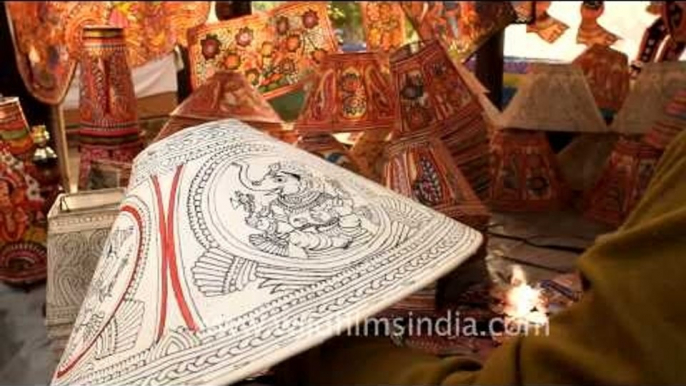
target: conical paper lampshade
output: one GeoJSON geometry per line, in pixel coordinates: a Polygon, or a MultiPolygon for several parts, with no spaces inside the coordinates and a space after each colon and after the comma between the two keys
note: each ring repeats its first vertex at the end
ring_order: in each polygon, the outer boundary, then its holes
{"type": "Polygon", "coordinates": [[[8,147],[9,152],[14,156],[19,158],[24,161],[29,160],[33,153],[34,143],[30,135],[28,124],[26,120],[18,97],[0,97],[0,138],[8,147]]]}
{"type": "Polygon", "coordinates": [[[457,165],[464,174],[479,197],[486,198],[489,185],[489,164],[488,131],[479,97],[483,92],[476,90],[472,81],[458,70],[439,43],[434,40],[406,45],[391,56],[391,64],[400,97],[400,105],[402,116],[402,125],[398,130],[400,134],[426,130],[436,132],[444,141],[457,165]]]}
{"type": "Polygon", "coordinates": [[[686,62],[662,62],[647,64],[637,79],[619,112],[615,117],[611,127],[613,131],[623,134],[645,134],[661,116],[670,100],[677,91],[686,88],[686,62]]]}
{"type": "Polygon", "coordinates": [[[516,93],[501,116],[503,127],[531,130],[575,132],[605,132],[609,130],[602,117],[581,69],[571,64],[551,64],[535,63],[530,65],[530,72],[525,76],[516,93]]]}
{"type": "Polygon", "coordinates": [[[485,231],[490,215],[488,211],[473,191],[467,180],[456,166],[443,142],[432,133],[422,132],[417,132],[392,141],[386,150],[384,173],[384,184],[389,188],[413,199],[461,222],[480,230],[485,231]]]}
{"type": "Polygon", "coordinates": [[[387,132],[394,129],[398,123],[399,113],[394,85],[388,73],[388,63],[385,56],[374,52],[357,52],[353,53],[332,53],[325,57],[313,81],[302,110],[293,128],[302,136],[295,146],[328,158],[323,152],[324,148],[341,154],[354,171],[361,172],[367,176],[372,177],[362,163],[356,160],[344,146],[336,143],[336,139],[330,134],[342,132],[371,131],[377,130],[387,132]]]}
{"type": "Polygon", "coordinates": [[[586,217],[608,224],[619,226],[639,201],[643,195],[653,175],[656,166],[663,152],[636,139],[620,138],[615,147],[606,165],[600,178],[594,187],[589,192],[586,198],[586,217]]]}
{"type": "Polygon", "coordinates": [[[568,190],[558,166],[555,155],[550,146],[544,132],[527,131],[521,130],[507,129],[496,131],[492,142],[493,166],[490,206],[501,210],[516,211],[538,211],[560,209],[568,197],[568,190]]]}
{"type": "Polygon", "coordinates": [[[295,124],[295,130],[301,134],[310,133],[332,133],[377,130],[393,130],[397,125],[399,113],[395,89],[388,72],[388,61],[384,55],[373,52],[353,52],[351,53],[331,53],[325,57],[314,78],[302,110],[295,124]]]}
{"type": "Polygon", "coordinates": [[[95,159],[108,159],[124,162],[131,162],[143,146],[137,115],[136,101],[130,69],[127,62],[126,42],[122,28],[103,26],[86,26],[83,31],[83,47],[80,60],[80,68],[81,72],[79,108],[81,124],[79,133],[81,158],[79,172],[79,189],[87,189],[91,161],[95,159]]]}
{"type": "Polygon", "coordinates": [[[630,80],[629,64],[627,55],[611,48],[600,45],[592,45],[576,58],[573,63],[582,69],[594,98],[598,107],[613,112],[617,112],[621,107],[629,92],[630,80]]]}
{"type": "Polygon", "coordinates": [[[245,79],[241,74],[235,72],[221,71],[216,73],[200,86],[170,114],[170,119],[157,136],[155,140],[159,140],[187,127],[202,123],[224,119],[233,118],[240,120],[252,126],[270,133],[275,133],[283,129],[283,122],[271,106],[245,79]]]}
{"type": "Polygon", "coordinates": [[[686,89],[682,89],[676,93],[670,102],[667,106],[663,115],[646,134],[643,140],[646,143],[660,150],[666,149],[670,142],[682,131],[686,129],[686,89]]]}
{"type": "Polygon", "coordinates": [[[148,147],[136,160],[127,195],[105,245],[64,354],[54,374],[52,385],[101,384],[231,384],[299,353],[360,322],[432,282],[455,267],[474,253],[482,240],[479,233],[405,197],[233,120],[205,124],[173,135],[148,147]]]}

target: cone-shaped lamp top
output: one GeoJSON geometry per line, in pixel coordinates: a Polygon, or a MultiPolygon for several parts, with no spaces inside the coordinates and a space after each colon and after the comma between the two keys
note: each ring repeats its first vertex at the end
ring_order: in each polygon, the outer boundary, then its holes
{"type": "Polygon", "coordinates": [[[420,204],[309,153],[279,141],[234,119],[195,126],[151,145],[137,157],[126,196],[112,228],[67,345],[53,379],[52,385],[101,384],[154,384],[216,385],[233,383],[299,353],[364,320],[438,279],[475,253],[483,240],[479,233],[420,204]]]}
{"type": "Polygon", "coordinates": [[[295,123],[295,130],[301,133],[312,132],[329,133],[374,130],[393,130],[399,122],[399,112],[397,95],[389,74],[389,66],[387,56],[377,52],[353,52],[351,53],[331,53],[326,56],[314,77],[301,112],[295,123]]]}
{"type": "Polygon", "coordinates": [[[525,76],[516,93],[502,115],[502,127],[531,130],[548,131],[581,132],[605,132],[609,130],[601,115],[582,71],[577,67],[571,64],[558,64],[536,63],[531,65],[529,73],[525,76]]]}
{"type": "Polygon", "coordinates": [[[644,134],[653,126],[660,117],[673,96],[677,91],[686,87],[686,62],[681,61],[677,62],[664,62],[647,64],[641,72],[619,112],[615,117],[611,126],[611,130],[622,134],[644,134]]]}

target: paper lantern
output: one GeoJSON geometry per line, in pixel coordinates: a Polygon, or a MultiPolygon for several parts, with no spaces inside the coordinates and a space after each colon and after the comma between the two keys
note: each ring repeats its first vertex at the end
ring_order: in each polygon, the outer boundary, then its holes
{"type": "Polygon", "coordinates": [[[48,241],[48,277],[46,289],[46,329],[53,349],[59,356],[65,347],[82,302],[85,296],[111,227],[119,211],[118,205],[124,197],[124,189],[103,189],[103,190],[65,194],[58,197],[48,215],[49,228],[48,241]]]}
{"type": "Polygon", "coordinates": [[[111,159],[115,161],[130,162],[143,147],[136,109],[136,101],[130,69],[127,62],[123,29],[105,26],[90,26],[83,29],[83,50],[80,60],[81,71],[79,109],[81,126],[79,132],[81,158],[79,170],[79,189],[87,188],[90,164],[93,159],[111,159]]]}
{"type": "Polygon", "coordinates": [[[682,131],[686,128],[686,89],[680,89],[673,97],[667,106],[663,115],[651,128],[644,137],[643,141],[648,144],[660,150],[665,150],[671,141],[682,131]]]}
{"type": "Polygon", "coordinates": [[[155,139],[156,141],[166,137],[186,127],[197,125],[201,123],[230,118],[235,118],[267,132],[274,133],[283,129],[283,122],[271,106],[245,79],[241,74],[235,72],[221,71],[216,73],[192,93],[170,114],[170,118],[155,139]]]}
{"type": "Polygon", "coordinates": [[[409,199],[234,120],[204,124],[150,145],[135,161],[132,179],[103,251],[66,348],[52,380],[53,385],[117,383],[122,384],[231,384],[318,344],[437,280],[475,252],[483,239],[477,232],[409,199]]]}
{"type": "Polygon", "coordinates": [[[610,129],[621,134],[630,135],[645,134],[661,116],[670,100],[677,91],[686,88],[686,62],[664,62],[647,64],[637,79],[619,112],[615,117],[610,129]]]}
{"type": "Polygon", "coordinates": [[[488,211],[473,191],[468,182],[454,162],[442,141],[429,132],[418,132],[391,141],[390,145],[386,149],[384,172],[383,178],[385,186],[415,200],[459,221],[482,231],[486,229],[490,216],[488,211]]]}
{"type": "Polygon", "coordinates": [[[0,97],[0,138],[8,147],[9,152],[14,156],[24,161],[30,160],[33,154],[34,143],[30,135],[29,128],[20,103],[18,97],[0,97]]]}
{"type": "Polygon", "coordinates": [[[475,80],[464,75],[468,70],[459,70],[446,54],[436,40],[410,44],[397,51],[390,59],[399,94],[402,124],[398,129],[399,133],[410,133],[420,130],[434,132],[443,139],[457,165],[467,178],[477,195],[483,199],[487,197],[489,186],[489,166],[488,129],[480,99],[484,93],[474,84],[475,80]]]}
{"type": "Polygon", "coordinates": [[[349,53],[333,53],[326,56],[313,80],[302,110],[295,124],[295,130],[302,134],[319,132],[328,133],[381,130],[392,130],[396,127],[399,115],[398,105],[394,85],[388,73],[388,62],[384,55],[373,52],[353,52],[349,53]]]}
{"type": "Polygon", "coordinates": [[[502,123],[503,127],[527,130],[559,131],[572,132],[605,132],[609,131],[594,101],[592,93],[581,69],[571,64],[553,64],[531,63],[529,72],[524,78],[517,91],[502,115],[502,123]]]}
{"type": "Polygon", "coordinates": [[[394,129],[398,123],[399,112],[394,85],[388,73],[388,63],[385,57],[373,52],[357,52],[353,53],[334,53],[326,56],[313,80],[302,110],[293,128],[302,136],[296,145],[306,150],[320,154],[325,143],[329,147],[345,151],[345,157],[357,165],[355,170],[361,170],[369,176],[368,171],[341,145],[336,145],[332,133],[380,130],[387,132],[394,129]]]}
{"type": "Polygon", "coordinates": [[[644,195],[646,189],[651,179],[662,152],[638,140],[627,138],[620,138],[615,147],[606,165],[600,178],[592,189],[587,193],[585,216],[594,220],[612,225],[619,226],[644,195]]]}
{"type": "Polygon", "coordinates": [[[630,73],[628,61],[628,57],[623,53],[612,48],[599,45],[592,45],[576,58],[573,63],[582,69],[594,98],[596,103],[599,108],[614,112],[619,111],[629,92],[630,80],[630,73]]]}
{"type": "Polygon", "coordinates": [[[38,183],[28,172],[25,163],[13,156],[4,142],[0,141],[0,281],[12,284],[21,285],[33,283],[45,279],[46,273],[46,254],[45,245],[46,227],[42,211],[43,205],[43,200],[40,195],[40,188],[38,183]]]}
{"type": "Polygon", "coordinates": [[[564,206],[569,194],[568,189],[560,172],[555,155],[548,142],[544,132],[508,129],[496,131],[492,143],[493,162],[490,206],[495,209],[511,211],[540,211],[560,209],[564,206]]]}

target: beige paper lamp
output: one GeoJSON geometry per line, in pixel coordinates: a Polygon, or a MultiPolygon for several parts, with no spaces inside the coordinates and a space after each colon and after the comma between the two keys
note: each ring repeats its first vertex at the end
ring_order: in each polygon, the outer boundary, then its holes
{"type": "Polygon", "coordinates": [[[623,105],[610,127],[612,131],[627,135],[638,135],[645,134],[661,116],[673,96],[677,91],[686,87],[686,62],[681,61],[677,62],[669,62],[651,63],[646,65],[637,79],[623,105]]]}

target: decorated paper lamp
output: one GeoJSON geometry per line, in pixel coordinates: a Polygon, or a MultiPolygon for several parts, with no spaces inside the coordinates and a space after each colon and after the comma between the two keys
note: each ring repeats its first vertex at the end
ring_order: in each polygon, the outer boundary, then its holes
{"type": "MultiPolygon", "coordinates": [[[[385,150],[383,174],[383,185],[482,232],[486,231],[491,214],[472,189],[469,183],[456,165],[444,143],[433,130],[421,130],[410,133],[406,133],[397,138],[392,138],[385,150]]],[[[441,297],[438,283],[433,283],[390,307],[386,312],[393,314],[401,315],[436,312],[441,297]]],[[[484,264],[485,255],[478,253],[466,265],[484,264]]]]}
{"type": "Polygon", "coordinates": [[[230,118],[235,118],[274,135],[283,129],[283,122],[267,101],[246,80],[239,72],[220,71],[216,73],[194,91],[170,114],[170,118],[155,139],[157,141],[187,127],[207,122],[230,118]]]}
{"type": "Polygon", "coordinates": [[[637,139],[627,138],[620,138],[615,147],[597,183],[587,194],[585,216],[594,220],[612,225],[619,226],[643,196],[652,177],[656,166],[663,152],[637,139]]]}
{"type": "Polygon", "coordinates": [[[398,122],[399,112],[394,86],[387,71],[388,65],[385,56],[372,52],[356,52],[352,53],[332,53],[325,57],[312,83],[303,108],[293,128],[301,135],[296,146],[319,155],[330,161],[348,166],[352,170],[370,177],[370,172],[357,162],[347,149],[330,134],[336,133],[380,130],[385,131],[393,130],[398,122]]]}
{"type": "Polygon", "coordinates": [[[580,9],[582,20],[577,35],[577,43],[589,46],[596,44],[604,46],[612,46],[619,38],[619,37],[608,31],[598,23],[598,19],[604,12],[604,1],[583,1],[580,9]]]}
{"type": "Polygon", "coordinates": [[[593,99],[591,92],[583,74],[578,67],[566,64],[536,64],[531,66],[530,73],[526,76],[514,97],[502,115],[503,129],[496,132],[492,141],[493,163],[493,180],[491,195],[491,206],[502,210],[525,211],[534,211],[561,208],[568,196],[568,190],[563,176],[560,171],[555,154],[552,150],[545,135],[545,131],[588,133],[599,133],[609,131],[593,99]]]}
{"type": "Polygon", "coordinates": [[[436,40],[408,44],[394,53],[391,59],[392,72],[398,88],[402,121],[402,125],[398,130],[399,134],[415,132],[421,130],[433,131],[444,140],[455,162],[478,196],[483,199],[487,198],[490,181],[489,176],[489,162],[488,131],[480,100],[480,92],[473,91],[469,81],[456,67],[436,40]]]}
{"type": "Polygon", "coordinates": [[[477,250],[483,239],[477,232],[410,199],[308,153],[288,145],[235,120],[207,123],[152,144],[136,158],[132,179],[97,266],[68,343],[52,379],[53,386],[91,384],[232,384],[308,349],[368,318],[454,269],[477,250]]]}
{"type": "Polygon", "coordinates": [[[611,156],[594,187],[588,191],[586,202],[586,215],[590,218],[614,225],[620,225],[639,201],[652,177],[657,163],[663,152],[669,144],[686,126],[686,89],[682,89],[676,93],[662,115],[641,140],[634,137],[621,138],[614,148],[611,156]]]}
{"type": "Polygon", "coordinates": [[[79,189],[87,188],[90,164],[93,159],[109,159],[122,162],[130,162],[136,156],[143,146],[137,115],[136,101],[130,69],[127,63],[126,50],[123,29],[106,26],[88,26],[83,29],[83,47],[80,63],[81,74],[79,108],[81,124],[79,135],[81,159],[79,170],[79,189]]]}
{"type": "Polygon", "coordinates": [[[680,89],[673,97],[671,101],[667,106],[663,115],[651,128],[644,137],[642,141],[659,150],[665,150],[674,138],[682,131],[686,129],[686,89],[680,89]]]}
{"type": "Polygon", "coordinates": [[[452,159],[444,143],[431,132],[425,131],[419,131],[414,133],[405,135],[397,139],[392,139],[390,144],[386,149],[383,180],[385,186],[415,200],[480,231],[486,230],[491,215],[474,192],[466,179],[452,159]]]}
{"type": "Polygon", "coordinates": [[[46,327],[53,351],[60,355],[66,344],[82,302],[85,296],[111,227],[119,211],[119,204],[124,196],[124,189],[103,189],[103,190],[63,194],[58,197],[48,215],[49,228],[48,241],[48,274],[46,290],[46,327]]]}
{"type": "Polygon", "coordinates": [[[611,127],[612,131],[626,135],[644,135],[661,116],[673,96],[680,90],[686,88],[686,62],[663,62],[647,64],[637,79],[623,105],[613,121],[611,127]]]}
{"type": "Polygon", "coordinates": [[[23,161],[30,160],[33,154],[34,143],[30,135],[29,128],[18,97],[4,97],[0,96],[0,138],[8,147],[9,153],[23,161]]]}
{"type": "Polygon", "coordinates": [[[30,174],[27,169],[26,164],[14,156],[4,142],[0,140],[0,281],[11,284],[22,285],[37,282],[45,279],[47,262],[45,245],[46,237],[45,219],[42,210],[44,202],[40,195],[40,188],[38,183],[30,174]]]}
{"type": "Polygon", "coordinates": [[[596,44],[588,48],[575,59],[573,63],[582,69],[597,105],[600,109],[609,113],[613,114],[619,111],[629,92],[630,80],[630,73],[628,59],[626,54],[608,47],[596,44]]]}

